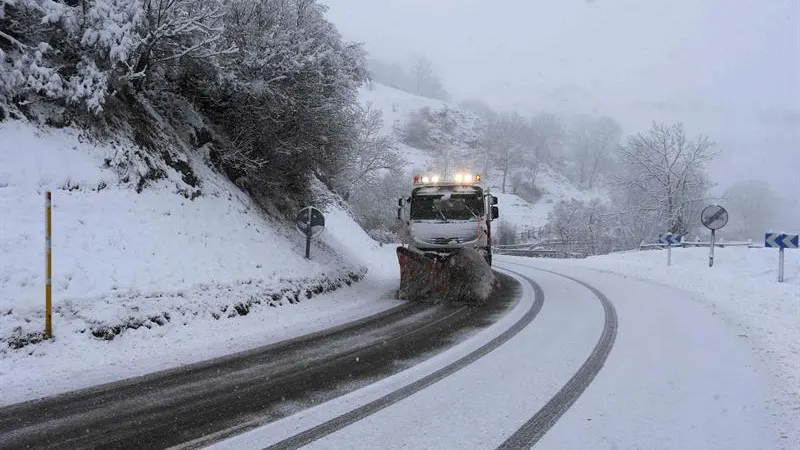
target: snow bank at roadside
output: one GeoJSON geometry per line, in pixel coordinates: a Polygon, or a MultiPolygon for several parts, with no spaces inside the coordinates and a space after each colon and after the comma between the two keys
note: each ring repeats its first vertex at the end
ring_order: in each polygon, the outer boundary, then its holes
{"type": "Polygon", "coordinates": [[[748,342],[770,369],[777,382],[779,392],[777,400],[784,410],[797,412],[800,408],[800,250],[785,250],[785,283],[777,283],[778,249],[727,247],[715,249],[714,267],[708,267],[708,249],[699,248],[673,249],[672,266],[667,266],[666,250],[637,251],[592,257],[582,260],[559,261],[559,264],[583,266],[606,272],[611,272],[675,287],[696,294],[695,298],[736,330],[738,337],[748,342]]]}

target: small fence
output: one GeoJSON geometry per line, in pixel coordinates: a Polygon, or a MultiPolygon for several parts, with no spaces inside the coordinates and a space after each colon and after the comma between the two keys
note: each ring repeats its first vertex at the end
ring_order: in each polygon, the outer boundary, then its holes
{"type": "MultiPolygon", "coordinates": [[[[492,252],[502,255],[515,256],[534,257],[555,258],[560,257],[558,251],[550,249],[496,249],[492,252]]],[[[566,256],[560,256],[563,257],[568,257],[566,256]]]]}
{"type": "Polygon", "coordinates": [[[570,258],[583,258],[585,255],[565,249],[565,245],[570,245],[576,243],[564,243],[560,241],[540,241],[538,242],[531,242],[518,244],[500,245],[492,247],[493,253],[502,255],[517,256],[540,258],[559,258],[563,259],[570,258]]]}
{"type": "MultiPolygon", "coordinates": [[[[492,246],[493,253],[502,255],[532,257],[537,258],[584,258],[590,254],[573,251],[580,246],[587,246],[585,242],[538,241],[526,243],[492,246]]],[[[731,247],[762,248],[763,245],[754,243],[753,240],[743,241],[727,241],[722,239],[715,241],[715,246],[720,248],[731,247]]],[[[672,248],[710,247],[711,241],[702,241],[698,240],[692,241],[684,241],[678,244],[673,244],[672,248]]],[[[638,248],[639,251],[650,250],[659,250],[667,248],[667,244],[659,243],[649,243],[642,241],[638,248]]],[[[629,251],[636,251],[635,247],[629,251]]]]}
{"type": "MultiPolygon", "coordinates": [[[[752,240],[744,241],[735,241],[727,242],[722,239],[715,241],[714,245],[719,248],[732,247],[763,248],[763,245],[754,244],[752,240]]],[[[674,248],[705,247],[711,247],[711,241],[702,241],[696,240],[694,241],[683,241],[678,244],[672,244],[673,249],[674,248]]],[[[654,250],[665,249],[669,245],[662,243],[647,243],[643,240],[639,246],[639,250],[654,250]]]]}

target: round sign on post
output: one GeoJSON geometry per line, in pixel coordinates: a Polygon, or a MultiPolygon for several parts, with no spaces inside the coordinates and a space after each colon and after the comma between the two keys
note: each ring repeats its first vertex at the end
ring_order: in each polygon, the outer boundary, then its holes
{"type": "Polygon", "coordinates": [[[728,212],[722,207],[718,205],[712,205],[710,206],[706,206],[702,213],[700,213],[700,221],[710,230],[718,230],[723,227],[728,223],[728,212]]]}
{"type": "Polygon", "coordinates": [[[316,238],[324,231],[325,223],[324,217],[321,211],[313,207],[306,207],[299,212],[296,218],[296,227],[302,235],[306,236],[310,225],[311,233],[311,238],[316,238]]]}
{"type": "Polygon", "coordinates": [[[701,212],[701,221],[704,226],[711,230],[717,230],[722,228],[728,223],[728,213],[722,206],[716,205],[709,205],[701,212]]]}
{"type": "Polygon", "coordinates": [[[305,259],[310,259],[310,255],[311,239],[320,235],[324,230],[325,221],[322,212],[315,208],[310,206],[301,210],[296,217],[296,226],[299,232],[306,237],[305,259]]]}
{"type": "Polygon", "coordinates": [[[704,226],[711,230],[711,237],[709,257],[709,267],[713,267],[714,261],[715,231],[722,228],[728,223],[728,213],[722,206],[716,205],[709,205],[701,213],[701,221],[704,226]]]}

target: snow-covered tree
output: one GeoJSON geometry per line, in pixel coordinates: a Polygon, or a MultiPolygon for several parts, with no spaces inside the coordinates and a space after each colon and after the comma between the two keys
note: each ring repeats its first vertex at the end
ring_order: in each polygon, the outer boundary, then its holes
{"type": "Polygon", "coordinates": [[[485,121],[490,122],[496,119],[498,113],[492,109],[487,103],[482,100],[476,99],[469,99],[460,102],[459,107],[476,115],[485,121]]]}
{"type": "Polygon", "coordinates": [[[559,148],[564,138],[564,132],[561,120],[552,113],[542,112],[535,115],[528,120],[524,139],[526,144],[526,148],[521,155],[520,161],[523,172],[518,178],[521,185],[529,185],[526,190],[535,190],[537,177],[543,168],[553,162],[553,155],[559,148]]]}
{"type": "Polygon", "coordinates": [[[431,112],[429,107],[424,107],[419,110],[410,113],[405,123],[399,133],[401,141],[406,144],[415,148],[426,149],[430,148],[431,144],[431,126],[430,122],[432,118],[431,112]]]}
{"type": "Polygon", "coordinates": [[[349,200],[358,223],[372,236],[383,242],[397,242],[397,234],[400,224],[396,217],[396,211],[397,199],[411,190],[411,176],[403,169],[395,171],[386,171],[371,179],[369,185],[352,192],[349,200]]]}
{"type": "Polygon", "coordinates": [[[554,114],[547,112],[541,112],[530,118],[528,139],[532,154],[535,159],[540,162],[549,162],[562,144],[565,137],[565,133],[564,126],[560,118],[554,114]]]}
{"type": "Polygon", "coordinates": [[[58,50],[51,43],[53,35],[64,31],[56,27],[51,30],[44,28],[49,20],[59,18],[67,8],[51,1],[35,0],[3,0],[0,10],[0,73],[0,117],[4,116],[3,110],[20,116],[19,108],[28,106],[34,99],[28,97],[33,96],[49,99],[62,99],[65,93],[65,85],[63,77],[58,73],[58,65],[53,61],[58,50]]]}
{"type": "Polygon", "coordinates": [[[365,123],[374,119],[358,106],[358,88],[369,78],[362,46],[343,40],[334,25],[325,19],[326,8],[316,0],[75,0],[0,0],[0,118],[60,114],[62,122],[75,119],[86,126],[105,125],[135,129],[134,139],[144,139],[145,148],[152,143],[149,134],[162,132],[155,121],[170,120],[185,130],[186,114],[200,113],[200,121],[214,126],[211,159],[230,176],[261,199],[292,198],[296,200],[311,194],[310,183],[314,176],[333,188],[337,176],[353,168],[354,154],[367,152],[365,147],[382,145],[375,135],[365,135],[365,123]]]}
{"type": "Polygon", "coordinates": [[[225,14],[224,2],[220,0],[132,0],[141,2],[143,10],[141,16],[142,24],[134,61],[131,67],[131,76],[143,81],[160,82],[170,72],[175,70],[182,59],[191,59],[200,61],[204,64],[216,65],[216,57],[222,54],[233,53],[237,50],[235,45],[224,45],[222,40],[224,31],[223,18],[225,14]]]}
{"type": "Polygon", "coordinates": [[[344,42],[332,24],[324,19],[325,7],[313,0],[302,0],[266,2],[258,0],[236,0],[227,4],[223,44],[225,48],[235,46],[239,51],[218,56],[223,77],[211,91],[198,93],[204,110],[223,126],[234,144],[220,153],[224,165],[238,173],[236,177],[248,181],[252,188],[264,192],[272,192],[279,189],[297,193],[305,190],[308,174],[315,174],[331,185],[333,177],[344,169],[347,163],[347,149],[356,141],[359,112],[357,106],[357,90],[367,78],[364,52],[360,45],[344,42]]]}
{"type": "Polygon", "coordinates": [[[425,97],[445,100],[449,97],[439,77],[434,70],[433,65],[429,59],[419,56],[414,59],[412,66],[412,72],[414,80],[414,93],[421,96],[425,97]]]}
{"type": "Polygon", "coordinates": [[[574,120],[570,126],[567,143],[571,157],[573,181],[581,188],[592,189],[595,185],[598,177],[609,164],[615,150],[619,143],[622,133],[620,125],[613,119],[609,117],[602,117],[580,116],[574,120]]]}
{"type": "MultiPolygon", "coordinates": [[[[73,17],[81,17],[81,23],[76,34],[80,34],[80,59],[75,66],[76,74],[70,77],[68,81],[69,90],[67,100],[74,103],[82,103],[91,111],[96,113],[102,110],[106,97],[110,91],[126,87],[130,81],[138,76],[131,65],[141,41],[141,34],[145,13],[142,0],[96,0],[85,2],[80,10],[73,11],[73,17]]],[[[62,15],[62,23],[68,22],[62,15]]],[[[72,26],[64,26],[68,29],[76,28],[72,26]]]]}
{"type": "Polygon", "coordinates": [[[545,226],[542,231],[542,235],[557,242],[564,251],[585,256],[590,255],[607,253],[617,248],[615,244],[616,240],[614,234],[609,207],[598,199],[585,202],[573,199],[558,202],[550,212],[545,226]]]}
{"type": "Polygon", "coordinates": [[[367,189],[374,189],[378,181],[390,173],[397,173],[401,171],[405,162],[398,152],[394,141],[391,136],[382,133],[383,125],[383,112],[368,106],[359,110],[358,122],[356,126],[356,137],[351,147],[347,149],[347,162],[343,170],[337,176],[337,190],[345,200],[349,200],[354,193],[367,189]]]}
{"type": "Polygon", "coordinates": [[[501,190],[505,193],[510,174],[514,164],[519,161],[528,144],[526,139],[527,129],[526,120],[516,112],[501,113],[496,121],[490,124],[486,132],[485,144],[489,150],[494,167],[502,172],[501,190]]]}
{"type": "Polygon", "coordinates": [[[682,124],[664,125],[653,123],[652,127],[646,134],[641,133],[629,138],[626,146],[620,147],[618,157],[624,173],[615,180],[615,188],[621,191],[625,200],[621,207],[623,212],[633,221],[647,221],[663,231],[685,234],[698,215],[707,191],[711,184],[706,173],[706,165],[712,161],[715,154],[712,141],[707,136],[700,136],[694,141],[688,140],[682,124]]]}

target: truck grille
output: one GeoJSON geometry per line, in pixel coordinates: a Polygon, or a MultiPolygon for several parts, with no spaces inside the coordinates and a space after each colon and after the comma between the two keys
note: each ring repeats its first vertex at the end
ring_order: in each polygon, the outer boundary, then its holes
{"type": "Polygon", "coordinates": [[[451,238],[436,238],[426,239],[426,241],[432,244],[441,245],[446,245],[454,242],[455,243],[461,243],[465,240],[462,238],[457,237],[453,237],[451,238]]]}

